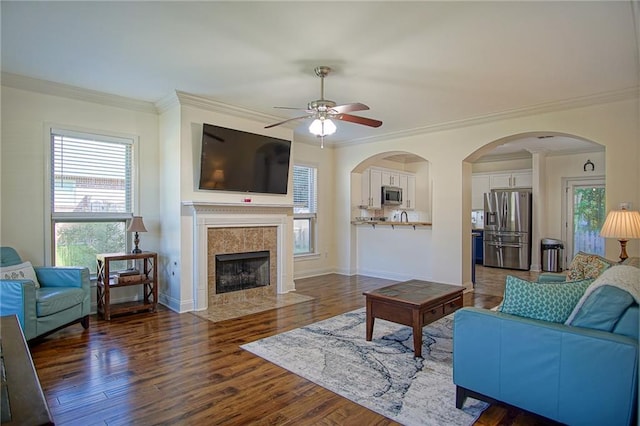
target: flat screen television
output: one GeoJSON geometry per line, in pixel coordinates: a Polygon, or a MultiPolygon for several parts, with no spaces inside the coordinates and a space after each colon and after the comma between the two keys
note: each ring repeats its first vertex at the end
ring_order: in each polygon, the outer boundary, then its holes
{"type": "Polygon", "coordinates": [[[288,181],[291,146],[291,141],[203,123],[199,188],[203,190],[215,190],[275,194],[286,194],[288,181]]]}

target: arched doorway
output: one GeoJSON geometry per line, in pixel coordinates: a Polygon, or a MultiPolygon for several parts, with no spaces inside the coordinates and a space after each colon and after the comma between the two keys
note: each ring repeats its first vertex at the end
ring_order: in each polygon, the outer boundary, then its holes
{"type": "Polygon", "coordinates": [[[573,229],[568,229],[568,205],[572,199],[567,196],[567,183],[572,179],[605,179],[605,150],[604,146],[578,136],[551,132],[531,132],[512,135],[490,142],[467,157],[464,162],[464,184],[468,189],[462,193],[470,199],[464,203],[463,219],[474,217],[474,212],[485,207],[478,205],[478,200],[484,200],[478,193],[500,190],[524,190],[532,192],[532,230],[529,243],[531,252],[530,270],[537,271],[541,270],[540,242],[542,238],[553,238],[565,241],[572,238],[573,229]],[[519,173],[529,177],[521,180],[514,177],[519,173]],[[511,176],[511,180],[497,178],[511,176]],[[586,166],[593,163],[596,167],[586,166]]]}
{"type": "Polygon", "coordinates": [[[430,265],[431,257],[431,214],[432,205],[431,190],[432,186],[430,164],[428,160],[411,152],[399,151],[388,151],[376,154],[361,161],[351,170],[351,212],[353,255],[356,273],[366,275],[397,280],[416,278],[428,280],[432,277],[430,265]],[[394,203],[384,197],[383,193],[391,188],[402,193],[401,200],[394,203]]]}

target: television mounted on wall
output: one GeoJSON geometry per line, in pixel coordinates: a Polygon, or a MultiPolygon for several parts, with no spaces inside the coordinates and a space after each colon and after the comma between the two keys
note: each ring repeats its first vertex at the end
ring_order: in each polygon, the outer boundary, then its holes
{"type": "Polygon", "coordinates": [[[291,141],[203,123],[199,189],[204,190],[245,192],[273,194],[286,194],[289,177],[289,169],[291,150],[291,141]]]}

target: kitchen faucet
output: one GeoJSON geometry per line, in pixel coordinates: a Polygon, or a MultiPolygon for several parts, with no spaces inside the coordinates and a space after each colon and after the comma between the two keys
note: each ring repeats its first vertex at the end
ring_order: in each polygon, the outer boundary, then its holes
{"type": "Polygon", "coordinates": [[[406,211],[402,211],[401,215],[400,216],[400,221],[402,224],[403,220],[403,215],[405,220],[404,221],[408,223],[408,215],[406,211]]]}

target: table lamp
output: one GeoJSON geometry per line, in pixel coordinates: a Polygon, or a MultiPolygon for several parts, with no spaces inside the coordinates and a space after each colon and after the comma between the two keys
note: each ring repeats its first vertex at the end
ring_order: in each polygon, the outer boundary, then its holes
{"type": "Polygon", "coordinates": [[[615,238],[619,240],[621,248],[620,259],[621,262],[628,258],[626,250],[626,244],[629,239],[636,239],[640,238],[640,212],[623,209],[619,210],[611,210],[608,214],[600,232],[600,236],[607,238],[615,238]]]}
{"type": "Polygon", "coordinates": [[[139,238],[139,232],[147,232],[141,216],[133,216],[130,224],[126,232],[134,232],[134,241],[135,247],[132,251],[132,253],[141,253],[142,251],[138,246],[140,241],[139,238]]]}

